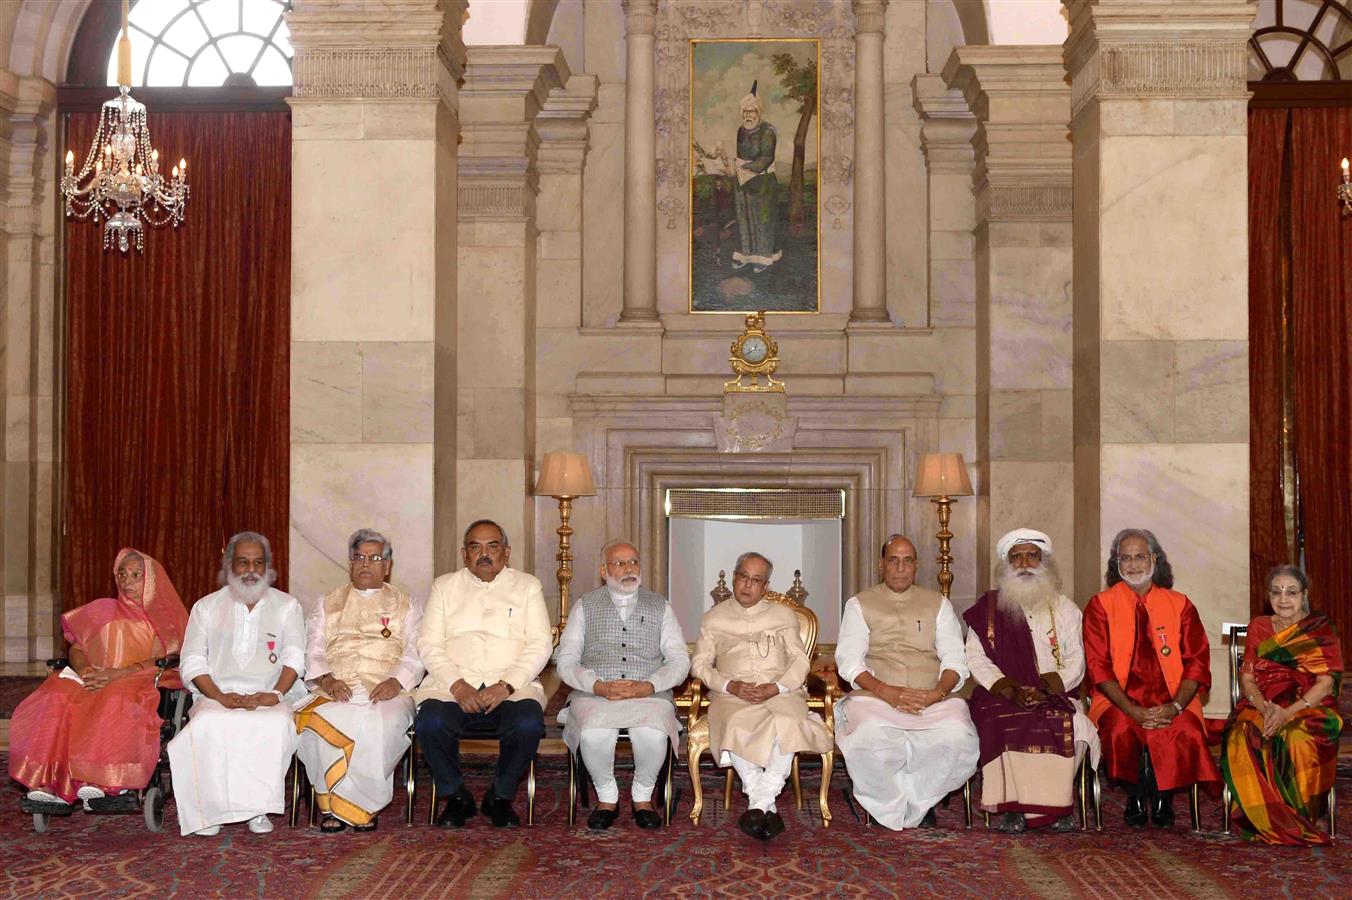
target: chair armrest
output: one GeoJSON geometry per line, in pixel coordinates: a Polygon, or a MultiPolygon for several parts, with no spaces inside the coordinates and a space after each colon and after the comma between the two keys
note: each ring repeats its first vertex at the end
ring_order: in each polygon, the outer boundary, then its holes
{"type": "Polygon", "coordinates": [[[688,690],[690,699],[687,721],[687,731],[689,731],[699,719],[702,705],[705,701],[703,694],[703,687],[700,679],[692,677],[689,682],[688,690]]]}
{"type": "Polygon", "coordinates": [[[180,655],[175,653],[155,660],[154,664],[157,668],[162,670],[172,668],[177,668],[180,662],[180,655]]]}
{"type": "Polygon", "coordinates": [[[823,716],[824,722],[830,734],[835,737],[834,704],[836,697],[836,678],[823,679],[823,716]]]}
{"type": "Polygon", "coordinates": [[[54,657],[46,660],[45,664],[49,672],[55,672],[70,665],[68,657],[54,657]]]}

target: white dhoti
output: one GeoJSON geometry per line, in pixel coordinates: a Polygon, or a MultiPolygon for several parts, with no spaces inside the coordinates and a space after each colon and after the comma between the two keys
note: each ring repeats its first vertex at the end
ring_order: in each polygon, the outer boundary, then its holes
{"type": "Polygon", "coordinates": [[[194,701],[188,725],[168,745],[172,782],[181,833],[187,835],[212,826],[244,821],[265,814],[281,814],[284,810],[284,779],[296,746],[292,708],[286,703],[252,710],[227,709],[213,700],[198,696],[194,701]]]}
{"type": "Polygon", "coordinates": [[[1062,814],[1072,806],[1074,777],[1087,752],[1091,768],[1097,769],[1100,757],[1100,743],[1097,729],[1077,704],[1072,720],[1074,756],[1069,758],[1050,753],[1006,751],[982,766],[981,808],[988,813],[1013,808],[1049,815],[1062,814]]]}
{"type": "Polygon", "coordinates": [[[322,811],[352,825],[367,825],[393,799],[393,773],[411,744],[406,732],[413,721],[415,709],[412,697],[403,695],[377,703],[361,700],[337,702],[316,693],[297,709],[296,728],[300,732],[297,753],[316,792],[316,801],[322,811]]]}
{"type": "Polygon", "coordinates": [[[669,745],[673,753],[677,751],[680,728],[672,701],[664,697],[644,697],[612,701],[598,696],[575,692],[556,718],[563,728],[563,738],[570,751],[580,752],[600,803],[613,803],[618,801],[618,785],[614,776],[614,758],[619,729],[627,728],[635,763],[635,771],[630,795],[635,802],[650,802],[669,745]]]}
{"type": "Polygon", "coordinates": [[[955,697],[937,703],[916,714],[904,713],[869,695],[842,699],[836,705],[836,742],[840,749],[858,801],[880,825],[895,830],[916,826],[928,811],[952,791],[963,785],[975,772],[979,759],[979,740],[965,701],[955,697]]]}

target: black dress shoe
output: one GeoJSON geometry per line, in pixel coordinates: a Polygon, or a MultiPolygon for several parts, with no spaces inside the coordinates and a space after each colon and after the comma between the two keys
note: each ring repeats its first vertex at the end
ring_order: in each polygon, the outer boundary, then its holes
{"type": "Polygon", "coordinates": [[[639,828],[645,830],[656,830],[662,828],[662,819],[660,814],[653,810],[634,809],[634,819],[639,828]]]}
{"type": "Polygon", "coordinates": [[[1002,819],[996,829],[1002,833],[1011,834],[1017,834],[1025,832],[1027,828],[1026,820],[1023,814],[1016,812],[1007,812],[1003,814],[1002,819]]]}
{"type": "Polygon", "coordinates": [[[767,841],[783,833],[785,829],[784,823],[780,815],[776,812],[769,812],[765,814],[763,829],[764,834],[763,839],[767,841]]]}
{"type": "Polygon", "coordinates": [[[491,819],[494,826],[498,828],[519,826],[520,822],[519,817],[512,807],[510,800],[498,797],[491,786],[485,794],[480,808],[483,813],[491,819]]]}
{"type": "Polygon", "coordinates": [[[766,815],[764,811],[756,809],[749,809],[739,818],[738,827],[744,833],[759,840],[766,840],[765,828],[766,820],[766,815]]]}
{"type": "Polygon", "coordinates": [[[1124,824],[1134,828],[1145,828],[1148,818],[1144,798],[1135,794],[1128,794],[1124,814],[1124,824]]]}
{"type": "Polygon", "coordinates": [[[589,830],[596,831],[601,831],[609,829],[616,821],[618,814],[617,809],[606,809],[598,807],[589,814],[587,821],[587,826],[589,830]]]}
{"type": "Polygon", "coordinates": [[[1059,817],[1048,829],[1054,833],[1066,833],[1073,832],[1076,826],[1074,814],[1059,817]]]}
{"type": "Polygon", "coordinates": [[[1173,792],[1160,792],[1153,799],[1151,805],[1151,819],[1156,826],[1163,828],[1171,828],[1175,820],[1173,808],[1173,792]]]}
{"type": "Polygon", "coordinates": [[[927,811],[918,824],[918,828],[937,828],[937,815],[935,809],[932,808],[927,811]]]}
{"type": "Polygon", "coordinates": [[[463,785],[458,791],[447,798],[443,809],[436,819],[436,826],[446,828],[453,827],[458,828],[464,826],[468,820],[476,814],[476,805],[471,793],[463,785]]]}

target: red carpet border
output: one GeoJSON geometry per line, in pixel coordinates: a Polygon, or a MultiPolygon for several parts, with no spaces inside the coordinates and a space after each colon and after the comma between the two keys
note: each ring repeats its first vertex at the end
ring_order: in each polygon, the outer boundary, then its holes
{"type": "MultiPolygon", "coordinates": [[[[5,799],[13,813],[0,821],[0,897],[82,897],[454,898],[803,897],[879,897],[1094,898],[1098,900],[1153,900],[1274,896],[1346,898],[1352,893],[1352,836],[1329,848],[1270,848],[1220,834],[1218,805],[1204,800],[1206,833],[1190,834],[1184,797],[1177,800],[1178,823],[1172,832],[1127,830],[1121,823],[1120,794],[1108,793],[1103,833],[1001,835],[980,827],[964,830],[958,796],[940,814],[939,830],[896,833],[855,823],[838,788],[832,792],[833,825],[823,830],[810,802],[804,811],[793,810],[791,792],[780,799],[789,831],[767,846],[740,834],[734,823],[745,802],[739,797],[730,816],[720,808],[721,778],[707,772],[705,822],[699,827],[690,824],[688,784],[672,829],[643,833],[634,826],[626,805],[617,828],[594,835],[582,826],[566,827],[566,775],[552,762],[541,765],[536,827],[497,831],[481,817],[459,832],[425,826],[427,790],[419,790],[418,825],[405,827],[398,797],[374,835],[323,835],[309,828],[289,829],[278,816],[272,835],[252,836],[242,825],[227,826],[217,838],[180,838],[171,802],[163,834],[148,833],[140,816],[75,816],[53,820],[47,835],[33,834],[30,819],[18,813],[18,787],[5,799]]],[[[1339,819],[1352,826],[1352,784],[1343,778],[1339,819]]],[[[815,799],[816,772],[804,769],[804,794],[815,799]]],[[[488,772],[471,775],[471,789],[482,792],[488,772]]]]}

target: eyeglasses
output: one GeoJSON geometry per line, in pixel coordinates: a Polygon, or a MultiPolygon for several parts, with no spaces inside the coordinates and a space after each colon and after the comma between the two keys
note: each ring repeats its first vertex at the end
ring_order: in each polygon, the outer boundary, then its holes
{"type": "Polygon", "coordinates": [[[117,581],[141,581],[144,577],[144,572],[129,572],[123,571],[116,574],[117,581]]]}
{"type": "Polygon", "coordinates": [[[734,581],[741,581],[749,583],[754,586],[758,587],[762,587],[768,584],[768,579],[749,576],[739,571],[734,573],[734,581]]]}
{"type": "Polygon", "coordinates": [[[625,560],[618,560],[612,561],[606,564],[608,568],[616,569],[635,568],[639,567],[639,560],[635,559],[629,559],[625,560]]]}
{"type": "Polygon", "coordinates": [[[1148,554],[1122,555],[1118,555],[1116,559],[1119,565],[1126,563],[1130,564],[1141,563],[1149,563],[1153,558],[1153,554],[1147,553],[1148,554]]]}
{"type": "Polygon", "coordinates": [[[384,555],[378,554],[369,555],[355,554],[350,557],[350,562],[360,565],[369,562],[372,564],[378,564],[383,562],[390,558],[384,555]]]}
{"type": "Polygon", "coordinates": [[[1305,592],[1299,588],[1292,588],[1284,589],[1275,587],[1268,590],[1269,597],[1301,597],[1305,592]]]}

